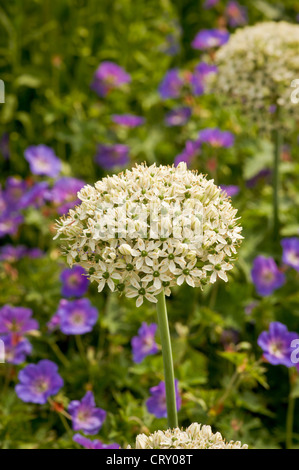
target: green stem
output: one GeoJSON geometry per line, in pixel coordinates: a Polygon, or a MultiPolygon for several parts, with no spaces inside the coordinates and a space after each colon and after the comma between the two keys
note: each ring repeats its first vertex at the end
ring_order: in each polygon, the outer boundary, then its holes
{"type": "Polygon", "coordinates": [[[288,449],[292,449],[293,426],[294,419],[295,403],[295,399],[292,395],[293,388],[293,379],[292,372],[291,370],[289,371],[290,375],[290,389],[288,401],[287,417],[286,424],[286,448],[288,449]]]}
{"type": "Polygon", "coordinates": [[[59,360],[63,363],[65,367],[68,367],[70,364],[70,362],[57,345],[56,343],[49,342],[49,344],[51,348],[56,355],[59,360]]]}
{"type": "Polygon", "coordinates": [[[167,409],[168,427],[173,428],[178,427],[178,422],[176,404],[174,372],[172,353],[169,329],[164,290],[161,293],[157,295],[157,310],[158,322],[161,340],[165,380],[166,400],[167,409]]]}
{"type": "Polygon", "coordinates": [[[83,362],[87,363],[87,360],[83,344],[82,340],[80,335],[75,335],[75,341],[80,354],[81,358],[83,362]]]}
{"type": "Polygon", "coordinates": [[[274,156],[273,167],[273,235],[274,241],[277,241],[279,237],[279,195],[278,197],[279,189],[279,168],[280,156],[282,144],[282,136],[279,130],[274,130],[273,133],[274,153],[273,158],[274,156]]]}

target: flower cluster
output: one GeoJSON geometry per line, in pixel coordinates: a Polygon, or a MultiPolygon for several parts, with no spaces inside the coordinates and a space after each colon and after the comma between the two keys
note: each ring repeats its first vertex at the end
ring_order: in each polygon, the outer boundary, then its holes
{"type": "Polygon", "coordinates": [[[260,127],[269,130],[278,125],[277,113],[281,119],[290,121],[290,116],[299,117],[299,107],[294,105],[291,101],[291,82],[299,76],[299,60],[298,56],[299,40],[299,26],[282,21],[280,22],[265,22],[239,29],[230,37],[229,41],[218,50],[215,56],[215,61],[218,67],[217,79],[213,86],[217,95],[224,95],[228,104],[240,104],[243,110],[253,121],[258,123],[260,127]]]}
{"type": "Polygon", "coordinates": [[[135,447],[137,449],[219,449],[246,449],[249,447],[246,444],[242,445],[240,441],[232,442],[234,441],[227,442],[223,439],[222,435],[218,432],[214,434],[210,426],[194,423],[184,430],[184,429],[177,428],[164,431],[159,430],[148,436],[144,434],[137,435],[135,447]]]}
{"type": "Polygon", "coordinates": [[[184,163],[180,163],[177,167],[136,165],[133,169],[117,175],[109,176],[96,183],[94,187],[87,185],[78,194],[81,204],[60,219],[57,225],[57,237],[63,235],[65,243],[64,248],[69,265],[79,264],[85,269],[91,281],[97,281],[99,293],[107,284],[111,291],[118,290],[130,298],[136,297],[136,305],[140,306],[145,298],[152,302],[156,302],[156,295],[164,289],[167,296],[171,294],[170,288],[185,283],[193,287],[201,287],[209,283],[214,283],[218,277],[227,282],[227,271],[231,269],[241,240],[241,230],[236,213],[225,193],[211,181],[196,172],[189,171],[184,163]]]}

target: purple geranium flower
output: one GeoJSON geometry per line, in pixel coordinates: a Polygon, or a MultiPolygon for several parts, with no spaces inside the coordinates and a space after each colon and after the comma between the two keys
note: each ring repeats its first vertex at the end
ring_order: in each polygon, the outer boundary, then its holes
{"type": "MultiPolygon", "coordinates": [[[[165,386],[165,382],[161,381],[157,386],[150,388],[150,392],[152,396],[146,401],[146,405],[149,412],[153,414],[158,418],[163,418],[167,417],[166,395],[165,386]]],[[[177,410],[179,410],[181,406],[181,399],[178,388],[178,380],[175,380],[175,384],[176,404],[177,410]]]]}
{"type": "Polygon", "coordinates": [[[237,1],[231,0],[233,1],[229,1],[226,7],[225,13],[228,20],[228,22],[231,27],[235,27],[239,26],[244,25],[248,22],[247,11],[247,9],[239,4],[237,1]]]}
{"type": "Polygon", "coordinates": [[[203,6],[205,9],[209,9],[213,7],[220,2],[218,1],[220,0],[205,0],[205,2],[203,6]]]}
{"type": "Polygon", "coordinates": [[[16,334],[21,336],[25,334],[32,331],[38,330],[39,326],[38,322],[34,319],[31,318],[33,313],[31,309],[22,307],[15,307],[7,304],[3,306],[0,310],[0,334],[4,334],[11,333],[16,334]]]}
{"type": "Polygon", "coordinates": [[[260,171],[255,175],[246,181],[246,185],[248,188],[252,188],[256,186],[256,184],[262,180],[264,181],[268,181],[270,179],[272,172],[270,169],[266,168],[260,171]]]}
{"type": "Polygon", "coordinates": [[[106,418],[106,411],[100,408],[96,408],[93,392],[88,391],[81,401],[75,400],[70,402],[68,409],[68,411],[72,418],[72,426],[75,431],[82,430],[87,434],[97,434],[106,418]]]}
{"type": "Polygon", "coordinates": [[[235,185],[220,185],[221,189],[225,192],[228,197],[232,197],[238,194],[240,190],[239,186],[235,185]]]}
{"type": "Polygon", "coordinates": [[[191,78],[191,83],[194,95],[199,96],[203,94],[205,90],[206,86],[208,80],[211,75],[215,75],[216,74],[218,70],[217,66],[208,64],[204,62],[200,62],[195,68],[191,78]]]}
{"type": "Polygon", "coordinates": [[[297,271],[299,272],[299,238],[297,237],[289,237],[291,238],[286,238],[281,241],[281,243],[283,250],[283,254],[282,259],[285,264],[292,267],[293,268],[297,271]]]}
{"type": "Polygon", "coordinates": [[[93,80],[91,84],[91,89],[96,92],[99,96],[103,97],[107,95],[112,89],[118,88],[122,85],[130,82],[131,78],[129,74],[120,66],[113,62],[107,61],[103,61],[97,69],[94,75],[93,80]]]}
{"type": "Polygon", "coordinates": [[[8,235],[14,235],[17,233],[19,226],[23,223],[24,219],[24,217],[20,214],[12,212],[5,210],[0,216],[0,237],[2,237],[8,235]]]}
{"type": "Polygon", "coordinates": [[[178,69],[170,69],[166,74],[159,86],[159,92],[161,96],[163,99],[174,98],[178,98],[180,95],[181,90],[184,84],[184,80],[180,77],[178,69]]]}
{"type": "Polygon", "coordinates": [[[83,298],[71,301],[64,299],[60,301],[58,309],[56,313],[60,319],[59,325],[62,332],[67,335],[79,335],[91,332],[98,318],[98,310],[90,303],[89,299],[83,298]]]}
{"type": "Polygon", "coordinates": [[[20,208],[19,203],[25,193],[27,189],[27,185],[26,181],[16,177],[9,177],[6,181],[5,190],[3,194],[4,199],[6,203],[6,207],[11,211],[13,210],[17,210],[20,208]]]}
{"type": "Polygon", "coordinates": [[[172,110],[168,112],[165,118],[165,123],[169,126],[181,126],[185,124],[189,119],[192,113],[192,111],[190,107],[182,106],[184,107],[179,107],[172,110]]]}
{"type": "Polygon", "coordinates": [[[120,447],[119,445],[115,443],[111,444],[104,444],[99,440],[95,439],[93,441],[79,434],[75,434],[72,439],[77,443],[83,446],[84,448],[89,449],[119,449],[120,447]]]}
{"type": "Polygon", "coordinates": [[[36,364],[30,364],[20,371],[18,376],[20,383],[16,385],[15,389],[18,397],[23,401],[26,402],[41,404],[45,404],[50,396],[56,395],[63,385],[64,383],[62,378],[58,373],[58,367],[54,362],[47,360],[42,360],[36,364]]]}
{"type": "Polygon", "coordinates": [[[95,159],[96,163],[103,168],[107,170],[112,169],[116,167],[122,167],[126,166],[129,162],[129,147],[125,145],[121,144],[117,144],[107,145],[102,144],[98,145],[97,152],[95,159]]]}
{"type": "Polygon", "coordinates": [[[194,157],[195,158],[198,154],[199,156],[201,143],[199,140],[194,141],[188,140],[185,145],[185,147],[181,153],[175,157],[174,163],[176,167],[182,161],[188,163],[186,164],[190,164],[194,157]]]}
{"type": "Polygon", "coordinates": [[[42,144],[35,146],[31,146],[26,149],[24,155],[30,166],[30,169],[33,174],[47,176],[55,178],[59,173],[61,169],[61,162],[59,158],[55,154],[52,148],[42,144]]]}
{"type": "Polygon", "coordinates": [[[32,347],[30,342],[25,338],[17,340],[14,335],[9,334],[1,337],[0,338],[4,343],[5,353],[5,362],[10,363],[16,365],[23,363],[28,355],[30,355],[32,351],[32,347]]]}
{"type": "Polygon", "coordinates": [[[114,122],[120,125],[133,128],[136,127],[140,126],[144,124],[145,120],[143,117],[134,115],[132,114],[125,114],[121,115],[113,115],[112,118],[113,122],[114,122]]]}
{"type": "Polygon", "coordinates": [[[49,186],[47,181],[41,181],[43,182],[38,182],[33,185],[22,197],[20,201],[20,208],[23,209],[30,207],[39,208],[43,206],[48,198],[49,192],[49,186]]]}
{"type": "Polygon", "coordinates": [[[140,363],[143,359],[149,355],[155,354],[158,350],[158,347],[155,341],[155,335],[157,328],[157,324],[153,323],[149,325],[144,321],[138,331],[138,336],[134,336],[131,341],[133,355],[133,359],[135,363],[140,363]]]}
{"type": "Polygon", "coordinates": [[[6,244],[0,248],[0,261],[3,261],[14,262],[22,258],[26,255],[27,250],[25,246],[23,245],[14,246],[10,244],[6,244]]]}
{"type": "Polygon", "coordinates": [[[299,338],[298,334],[293,332],[289,332],[286,326],[279,322],[272,322],[269,326],[269,332],[265,331],[261,333],[258,339],[258,345],[262,348],[265,359],[269,362],[274,365],[285,365],[286,367],[290,367],[294,366],[291,360],[291,355],[293,350],[291,346],[292,341],[299,338]]]}
{"type": "Polygon", "coordinates": [[[74,267],[63,270],[61,274],[60,279],[62,282],[62,289],[61,293],[63,297],[79,297],[83,296],[86,292],[88,288],[89,282],[86,276],[86,272],[84,268],[80,266],[72,266],[74,267]]]}
{"type": "Polygon", "coordinates": [[[273,258],[267,258],[263,256],[259,256],[254,259],[253,266],[251,273],[252,279],[257,291],[259,295],[264,296],[271,295],[274,290],[280,288],[285,282],[285,275],[278,268],[273,258]]]}
{"type": "Polygon", "coordinates": [[[195,49],[205,50],[206,49],[222,46],[224,44],[229,40],[229,32],[224,30],[216,29],[206,29],[198,32],[193,41],[191,45],[195,49]]]}
{"type": "Polygon", "coordinates": [[[82,188],[85,184],[85,182],[79,179],[71,177],[63,177],[55,181],[56,182],[53,187],[49,193],[49,199],[57,208],[58,214],[62,215],[67,212],[77,204],[81,201],[77,198],[77,194],[82,188]]]}
{"type": "Polygon", "coordinates": [[[230,147],[234,145],[234,136],[231,132],[227,131],[221,131],[220,129],[216,128],[208,128],[201,130],[199,133],[199,141],[202,143],[207,143],[213,147],[226,147],[226,148],[230,147]]]}

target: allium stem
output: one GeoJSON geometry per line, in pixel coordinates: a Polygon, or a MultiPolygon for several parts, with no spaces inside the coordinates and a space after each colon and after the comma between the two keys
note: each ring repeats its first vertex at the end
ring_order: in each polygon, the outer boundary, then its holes
{"type": "Polygon", "coordinates": [[[279,189],[279,168],[280,156],[282,144],[282,136],[279,130],[274,130],[273,133],[274,153],[273,158],[274,156],[273,165],[273,237],[275,242],[279,237],[279,195],[278,197],[279,189]]]}
{"type": "Polygon", "coordinates": [[[175,385],[174,376],[174,371],[171,345],[167,313],[164,290],[161,293],[157,295],[157,310],[158,322],[161,340],[165,380],[166,400],[167,409],[168,427],[170,428],[174,428],[178,427],[178,423],[176,403],[175,385]]]}

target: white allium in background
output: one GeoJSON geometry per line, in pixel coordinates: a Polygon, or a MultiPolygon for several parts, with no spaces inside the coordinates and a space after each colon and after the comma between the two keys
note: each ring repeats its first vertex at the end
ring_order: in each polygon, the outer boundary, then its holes
{"type": "Polygon", "coordinates": [[[228,42],[219,49],[215,56],[215,62],[218,67],[218,71],[213,87],[215,94],[225,96],[227,104],[241,104],[243,110],[261,127],[273,128],[277,125],[281,126],[283,120],[285,126],[292,126],[292,115],[297,121],[299,117],[299,106],[291,102],[291,95],[294,90],[291,86],[292,81],[299,78],[299,25],[293,24],[282,21],[280,22],[266,22],[238,29],[230,38],[228,42]],[[279,118],[280,124],[278,124],[277,111],[280,113],[279,118]]]}
{"type": "Polygon", "coordinates": [[[232,269],[238,247],[242,238],[240,234],[241,230],[235,210],[222,190],[204,176],[188,169],[185,163],[180,163],[178,167],[137,165],[133,168],[117,175],[108,176],[97,182],[94,187],[87,185],[78,193],[78,198],[83,202],[58,221],[56,237],[62,236],[64,240],[64,249],[69,265],[78,264],[85,268],[91,281],[97,282],[99,293],[107,284],[111,291],[118,290],[130,298],[136,298],[136,305],[140,306],[145,298],[152,302],[156,302],[156,296],[164,287],[166,295],[170,295],[171,287],[185,283],[193,287],[201,287],[220,278],[227,282],[227,271],[232,269]]]}
{"type": "MultiPolygon", "coordinates": [[[[201,425],[197,423],[194,423],[184,430],[179,428],[171,429],[164,431],[157,431],[149,435],[141,434],[137,436],[136,440],[135,449],[217,449],[246,449],[249,447],[245,444],[243,445],[238,441],[234,442],[234,441],[227,442],[223,439],[222,435],[218,432],[214,434],[210,426],[206,425],[201,425]]],[[[128,448],[132,448],[129,445],[128,448]]]]}

